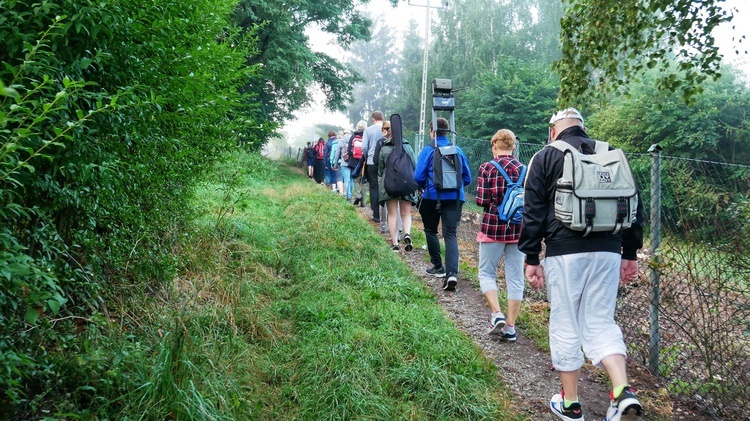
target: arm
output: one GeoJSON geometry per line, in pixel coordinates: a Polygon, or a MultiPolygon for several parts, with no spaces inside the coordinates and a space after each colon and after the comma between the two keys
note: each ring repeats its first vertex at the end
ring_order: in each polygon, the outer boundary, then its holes
{"type": "Polygon", "coordinates": [[[342,142],[338,142],[336,146],[332,152],[332,162],[331,164],[332,168],[337,169],[339,168],[340,161],[341,155],[341,148],[339,144],[342,142]]]}
{"type": "Polygon", "coordinates": [[[485,208],[485,212],[487,210],[490,204],[491,194],[490,186],[488,182],[489,174],[489,170],[488,166],[493,164],[487,163],[483,163],[479,168],[478,172],[477,183],[477,187],[476,204],[485,208]]]}
{"type": "Polygon", "coordinates": [[[623,249],[620,272],[620,283],[625,284],[629,283],[637,278],[638,272],[637,250],[643,247],[643,206],[640,194],[638,190],[638,196],[636,218],[631,227],[623,232],[623,249]]]}
{"type": "Polygon", "coordinates": [[[430,146],[425,146],[420,152],[417,161],[414,178],[417,183],[420,187],[424,189],[426,185],[429,174],[429,168],[432,159],[432,155],[434,148],[430,146]]]}
{"type": "Polygon", "coordinates": [[[371,137],[368,132],[369,132],[367,127],[363,132],[362,137],[362,147],[363,159],[367,159],[369,149],[371,146],[371,137]]]}
{"type": "Polygon", "coordinates": [[[384,153],[382,148],[376,148],[376,152],[375,161],[378,169],[377,174],[378,172],[378,177],[379,183],[382,182],[382,177],[385,171],[385,167],[387,158],[389,154],[389,148],[384,153]]]}
{"type": "Polygon", "coordinates": [[[467,186],[472,183],[471,168],[470,170],[468,159],[463,152],[459,148],[462,165],[462,173],[463,187],[467,186]]]}
{"type": "Polygon", "coordinates": [[[353,157],[353,140],[355,136],[356,135],[352,134],[346,143],[347,152],[350,159],[353,157]]]}
{"type": "Polygon", "coordinates": [[[540,265],[539,254],[541,250],[541,244],[544,237],[546,220],[548,212],[546,172],[544,165],[544,157],[551,149],[543,149],[532,158],[532,162],[527,171],[526,181],[524,189],[524,211],[523,226],[518,245],[519,249],[526,255],[526,262],[530,266],[540,265]]]}

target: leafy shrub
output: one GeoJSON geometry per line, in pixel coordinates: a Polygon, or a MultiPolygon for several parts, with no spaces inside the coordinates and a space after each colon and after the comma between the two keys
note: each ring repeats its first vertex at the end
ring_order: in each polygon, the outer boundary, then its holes
{"type": "MultiPolygon", "coordinates": [[[[236,135],[255,123],[244,116],[239,88],[253,70],[245,66],[249,44],[231,29],[228,18],[233,2],[206,0],[147,2],[114,1],[106,2],[64,0],[44,3],[4,2],[0,10],[0,33],[5,47],[0,53],[0,207],[0,270],[4,286],[0,291],[0,391],[0,407],[11,401],[19,414],[31,414],[84,386],[71,381],[59,383],[61,366],[84,374],[91,366],[70,364],[67,353],[79,348],[85,332],[107,322],[92,316],[117,307],[113,298],[150,290],[153,284],[173,278],[177,265],[172,251],[191,216],[188,204],[198,180],[224,151],[236,145],[236,135]]],[[[68,378],[79,378],[67,371],[68,378]]]]}

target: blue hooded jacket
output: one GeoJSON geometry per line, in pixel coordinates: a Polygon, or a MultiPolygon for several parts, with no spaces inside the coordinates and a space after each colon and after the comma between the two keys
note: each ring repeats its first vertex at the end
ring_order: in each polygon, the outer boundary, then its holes
{"type": "MultiPolygon", "coordinates": [[[[433,165],[432,161],[435,148],[432,144],[424,146],[420,152],[415,172],[414,178],[417,183],[423,190],[422,196],[424,199],[437,200],[439,192],[441,202],[442,200],[456,200],[456,191],[452,190],[445,190],[437,191],[433,183],[433,165]]],[[[461,161],[463,187],[469,185],[472,181],[471,171],[469,167],[468,159],[460,148],[456,146],[457,151],[461,161]]],[[[437,146],[442,147],[450,145],[451,143],[447,136],[439,135],[436,138],[437,146]]],[[[463,188],[459,190],[459,200],[465,203],[465,194],[463,188]]]]}

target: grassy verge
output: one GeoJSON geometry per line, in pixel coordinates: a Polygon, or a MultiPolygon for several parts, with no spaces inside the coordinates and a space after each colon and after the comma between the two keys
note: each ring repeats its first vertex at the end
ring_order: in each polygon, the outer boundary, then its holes
{"type": "Polygon", "coordinates": [[[135,294],[111,305],[109,315],[89,328],[76,357],[68,362],[69,403],[50,405],[42,411],[57,418],[156,419],[522,419],[513,411],[493,364],[445,316],[433,295],[400,258],[389,251],[371,225],[339,197],[319,187],[292,170],[253,155],[238,154],[217,168],[216,175],[198,191],[196,205],[203,216],[178,253],[182,270],[172,284],[156,287],[147,294],[135,294]]]}

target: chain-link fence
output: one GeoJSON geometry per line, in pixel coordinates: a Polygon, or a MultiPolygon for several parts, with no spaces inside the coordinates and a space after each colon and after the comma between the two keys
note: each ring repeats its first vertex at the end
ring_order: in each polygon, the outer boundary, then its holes
{"type": "MultiPolygon", "coordinates": [[[[644,207],[645,231],[644,248],[639,256],[641,272],[638,282],[620,288],[617,318],[629,347],[630,358],[664,379],[672,396],[688,400],[714,418],[750,419],[750,329],[750,204],[747,199],[750,188],[750,167],[662,156],[656,147],[652,153],[630,154],[631,165],[640,187],[644,207]]],[[[489,139],[458,138],[456,142],[467,156],[474,173],[481,163],[492,159],[489,139]]],[[[519,143],[516,154],[526,165],[543,144],[519,143]]],[[[477,191],[474,183],[466,191],[473,195],[477,191]]]]}

